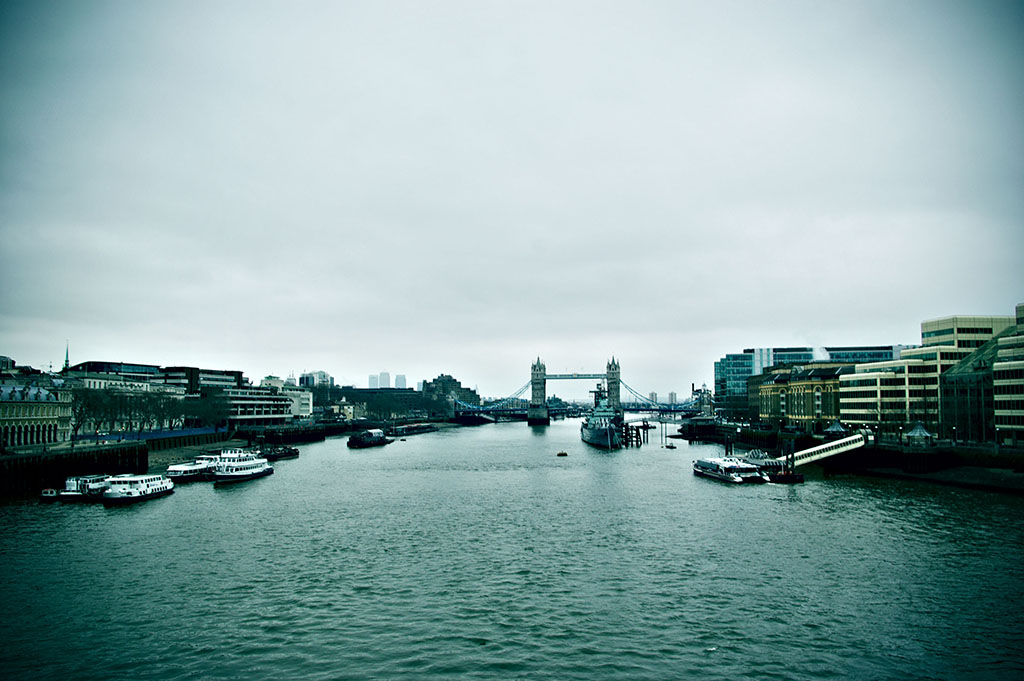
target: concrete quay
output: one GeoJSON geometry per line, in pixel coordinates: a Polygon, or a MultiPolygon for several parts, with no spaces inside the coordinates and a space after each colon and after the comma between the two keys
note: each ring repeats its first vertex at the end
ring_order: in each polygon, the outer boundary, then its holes
{"type": "MultiPolygon", "coordinates": [[[[917,481],[969,489],[1024,495],[1024,449],[998,446],[992,443],[956,443],[946,440],[938,441],[929,446],[915,447],[900,444],[893,438],[817,462],[827,474],[849,474],[917,481]]],[[[739,427],[734,424],[717,424],[700,430],[693,429],[682,435],[683,439],[715,442],[739,449],[763,449],[770,452],[798,451],[823,442],[807,434],[739,427]]]]}

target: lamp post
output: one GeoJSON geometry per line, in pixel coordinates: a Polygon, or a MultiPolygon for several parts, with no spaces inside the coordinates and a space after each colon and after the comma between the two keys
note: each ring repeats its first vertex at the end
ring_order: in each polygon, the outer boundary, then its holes
{"type": "Polygon", "coordinates": [[[956,433],[956,426],[952,426],[953,436],[953,444],[955,445],[957,444],[956,433]]]}

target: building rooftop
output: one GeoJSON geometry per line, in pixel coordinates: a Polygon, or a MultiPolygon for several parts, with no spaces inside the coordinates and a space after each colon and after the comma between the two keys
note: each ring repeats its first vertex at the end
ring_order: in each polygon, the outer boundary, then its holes
{"type": "Polygon", "coordinates": [[[0,401],[9,402],[31,402],[58,401],[56,396],[52,391],[39,386],[19,385],[0,385],[0,401]]]}

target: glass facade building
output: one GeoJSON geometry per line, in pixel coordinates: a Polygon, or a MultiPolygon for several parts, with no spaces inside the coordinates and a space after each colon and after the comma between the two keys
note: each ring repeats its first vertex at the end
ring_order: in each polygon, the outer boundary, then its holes
{"type": "MultiPolygon", "coordinates": [[[[728,418],[743,418],[750,412],[751,398],[748,394],[748,379],[761,374],[769,366],[826,362],[849,363],[889,361],[899,358],[902,351],[910,347],[902,345],[883,346],[850,346],[749,348],[740,353],[728,354],[715,363],[715,409],[728,418]]],[[[753,403],[757,403],[757,395],[753,395],[753,403]]]]}

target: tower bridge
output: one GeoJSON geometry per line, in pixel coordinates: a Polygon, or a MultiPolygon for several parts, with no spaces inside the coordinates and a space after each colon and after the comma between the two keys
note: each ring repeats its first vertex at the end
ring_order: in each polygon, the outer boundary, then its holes
{"type": "Polygon", "coordinates": [[[547,403],[546,383],[550,380],[584,380],[604,382],[609,406],[619,412],[630,411],[637,412],[685,414],[699,411],[694,399],[678,404],[667,405],[658,403],[642,395],[621,380],[621,367],[614,357],[608,362],[604,373],[572,373],[548,374],[544,362],[538,357],[531,367],[531,380],[511,395],[486,406],[472,405],[456,400],[455,411],[457,416],[472,414],[508,415],[525,413],[529,425],[550,425],[551,411],[547,403]],[[621,392],[623,388],[634,398],[631,403],[622,403],[621,392]],[[531,391],[527,407],[523,398],[527,390],[531,391]]]}
{"type": "Polygon", "coordinates": [[[604,374],[590,373],[556,374],[547,374],[545,365],[538,356],[536,361],[531,368],[531,399],[527,414],[528,425],[548,425],[550,421],[550,416],[546,399],[546,384],[548,380],[602,380],[606,382],[609,407],[621,412],[620,391],[620,367],[614,356],[608,364],[604,374]]]}

